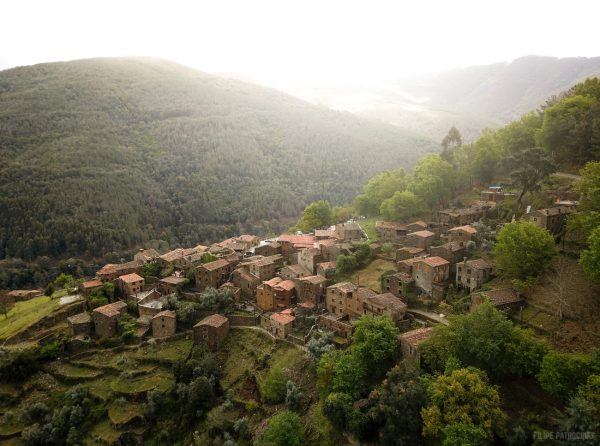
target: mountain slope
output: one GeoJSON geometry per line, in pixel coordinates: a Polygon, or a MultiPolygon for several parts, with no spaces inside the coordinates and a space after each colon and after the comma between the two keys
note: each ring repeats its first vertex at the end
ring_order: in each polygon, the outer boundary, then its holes
{"type": "Polygon", "coordinates": [[[435,149],[434,143],[393,127],[311,105],[274,90],[208,75],[170,62],[145,59],[92,59],[17,68],[0,72],[0,257],[34,258],[40,255],[99,255],[128,248],[154,238],[185,244],[207,241],[245,229],[264,232],[281,228],[281,220],[296,216],[307,202],[322,197],[337,203],[350,200],[373,173],[397,165],[411,166],[423,152],[435,149]]]}
{"type": "Polygon", "coordinates": [[[442,139],[452,125],[457,126],[468,141],[479,136],[482,129],[488,127],[499,127],[544,104],[547,98],[565,91],[585,78],[600,74],[600,57],[590,58],[559,58],[535,56],[526,56],[510,62],[463,68],[398,80],[366,88],[335,90],[323,88],[297,90],[295,94],[317,103],[341,110],[345,110],[396,125],[438,140],[442,139]]]}

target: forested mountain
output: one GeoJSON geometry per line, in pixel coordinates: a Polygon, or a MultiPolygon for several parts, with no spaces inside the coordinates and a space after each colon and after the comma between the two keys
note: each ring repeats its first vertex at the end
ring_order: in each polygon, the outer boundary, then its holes
{"type": "Polygon", "coordinates": [[[159,238],[177,246],[209,241],[243,230],[262,233],[281,228],[282,218],[296,217],[307,202],[324,197],[334,203],[347,202],[361,189],[365,179],[390,166],[411,166],[425,152],[434,150],[436,145],[427,139],[416,137],[398,128],[317,107],[274,90],[205,74],[170,62],[146,59],[94,59],[23,67],[0,71],[0,258],[79,255],[101,256],[159,238]]]}
{"type": "Polygon", "coordinates": [[[319,103],[378,119],[440,139],[452,125],[456,125],[469,140],[473,140],[484,127],[498,127],[518,118],[523,114],[539,107],[551,96],[560,94],[586,78],[600,74],[600,57],[590,58],[577,57],[565,58],[526,56],[507,63],[500,63],[457,69],[393,81],[364,90],[345,90],[342,102],[338,101],[340,91],[319,90],[301,91],[300,95],[319,103]]]}

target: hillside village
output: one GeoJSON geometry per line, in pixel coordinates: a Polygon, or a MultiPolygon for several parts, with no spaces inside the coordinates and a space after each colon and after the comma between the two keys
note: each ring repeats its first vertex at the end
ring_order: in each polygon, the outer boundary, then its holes
{"type": "MultiPolygon", "coordinates": [[[[95,338],[108,338],[117,335],[118,321],[128,308],[132,308],[139,337],[167,338],[177,334],[176,314],[168,308],[170,296],[196,302],[202,299],[202,293],[209,288],[225,291],[233,297],[237,311],[248,315],[232,317],[235,325],[257,325],[276,337],[304,345],[315,327],[328,329],[340,338],[349,339],[353,331],[353,321],[365,314],[376,316],[387,314],[399,327],[412,328],[419,317],[406,318],[411,298],[441,302],[450,287],[471,294],[470,308],[482,302],[483,295],[502,311],[518,312],[524,305],[524,298],[513,288],[480,290],[496,275],[492,258],[474,258],[472,254],[484,240],[477,229],[500,201],[511,194],[504,194],[499,186],[482,192],[482,198],[467,207],[437,210],[433,221],[396,222],[376,221],[377,240],[370,240],[358,221],[349,221],[309,233],[285,234],[265,241],[254,235],[241,235],[210,245],[176,249],[160,255],[155,249],[140,249],[129,262],[106,265],[97,271],[95,278],[81,282],[74,300],[80,300],[91,313],[91,319],[86,312],[67,317],[75,341],[85,343],[93,333],[95,338]],[[380,289],[373,289],[349,281],[337,282],[336,261],[340,255],[351,255],[361,246],[368,246],[369,256],[394,262],[396,269],[383,277],[380,289]],[[112,284],[116,291],[114,302],[94,307],[106,284],[112,284]],[[150,269],[162,272],[158,277],[148,274],[150,269]],[[387,253],[382,251],[383,243],[387,245],[387,253]]],[[[552,207],[530,211],[524,218],[558,237],[564,230],[567,216],[577,208],[577,201],[562,200],[552,207]]],[[[13,290],[6,297],[17,301],[39,296],[41,292],[13,290]]],[[[418,322],[424,325],[444,319],[443,315],[434,315],[418,322]]],[[[199,320],[194,330],[205,323],[199,320]]]]}
{"type": "MultiPolygon", "coordinates": [[[[266,239],[245,233],[207,246],[201,245],[160,253],[154,249],[139,249],[131,261],[103,265],[92,278],[67,285],[68,291],[61,299],[61,309],[51,315],[52,323],[47,322],[48,317],[4,340],[5,345],[18,344],[31,336],[43,345],[58,337],[64,340],[64,355],[76,358],[103,345],[135,344],[150,345],[176,343],[186,339],[211,351],[218,351],[232,329],[248,327],[261,330],[276,341],[292,344],[302,349],[329,336],[337,348],[346,348],[351,343],[356,324],[364,315],[388,317],[398,329],[397,350],[400,357],[418,367],[420,356],[419,345],[433,335],[433,326],[450,324],[447,315],[438,310],[445,307],[451,314],[457,311],[444,305],[450,293],[464,296],[458,314],[471,312],[486,301],[518,322],[528,304],[522,293],[511,286],[488,286],[497,274],[492,254],[481,247],[489,242],[490,235],[508,222],[496,219],[496,205],[515,195],[498,186],[490,186],[468,205],[441,209],[431,214],[431,219],[406,222],[351,220],[305,233],[289,233],[266,239]],[[354,256],[361,252],[365,266],[381,260],[390,267],[368,286],[340,271],[336,263],[341,256],[354,256]],[[201,303],[216,296],[217,302],[193,313],[191,322],[182,310],[181,302],[201,303]],[[371,224],[374,230],[370,237],[361,225],[371,224]],[[59,326],[63,319],[63,328],[48,330],[48,326],[59,326]]],[[[556,204],[548,208],[529,210],[522,218],[560,239],[564,233],[567,217],[577,211],[578,201],[552,197],[556,204]]],[[[42,297],[42,290],[12,290],[3,297],[11,305],[42,297]]],[[[136,427],[135,416],[128,423],[136,427]]]]}
{"type": "Polygon", "coordinates": [[[539,111],[466,145],[454,127],[443,140],[441,153],[424,156],[410,172],[398,167],[372,176],[352,204],[332,206],[325,198],[306,205],[297,223],[287,231],[258,235],[232,230],[224,241],[208,240],[203,233],[192,243],[128,245],[118,258],[93,269],[69,264],[46,281],[43,289],[13,289],[0,292],[0,441],[14,445],[145,444],[257,446],[360,444],[527,445],[558,444],[574,438],[586,445],[597,444],[600,415],[600,301],[600,170],[595,139],[600,108],[600,80],[590,79],[539,111]],[[567,120],[574,103],[583,110],[579,120],[567,120]],[[566,121],[575,128],[561,141],[566,121]],[[585,123],[591,131],[578,132],[585,123]]]}

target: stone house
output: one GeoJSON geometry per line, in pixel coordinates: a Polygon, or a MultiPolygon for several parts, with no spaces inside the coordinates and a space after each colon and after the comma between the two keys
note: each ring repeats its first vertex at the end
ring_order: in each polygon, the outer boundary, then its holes
{"type": "Polygon", "coordinates": [[[326,305],[328,312],[334,315],[346,315],[352,318],[360,317],[364,312],[364,301],[378,294],[366,287],[359,287],[349,282],[341,282],[328,287],[326,291],[326,305]]]}
{"type": "Polygon", "coordinates": [[[91,333],[91,317],[87,312],[83,312],[72,316],[67,318],[68,323],[72,336],[79,336],[77,335],[89,336],[91,333]]]}
{"type": "Polygon", "coordinates": [[[122,295],[129,298],[143,291],[145,281],[143,277],[135,273],[123,275],[118,277],[117,283],[122,295]]]}
{"type": "Polygon", "coordinates": [[[179,260],[183,259],[184,253],[182,248],[178,248],[168,252],[164,254],[159,256],[156,260],[162,269],[167,268],[171,266],[175,266],[175,263],[179,260]]]}
{"type": "Polygon", "coordinates": [[[314,247],[315,243],[317,240],[315,236],[311,234],[301,234],[297,235],[283,234],[278,237],[277,241],[281,246],[281,253],[285,261],[290,262],[295,258],[296,254],[299,250],[314,247]]]}
{"type": "Polygon", "coordinates": [[[157,314],[163,311],[164,305],[165,307],[166,297],[151,300],[149,299],[145,300],[142,302],[138,303],[139,322],[145,325],[149,324],[153,317],[157,314]]]}
{"type": "Polygon", "coordinates": [[[438,211],[437,216],[438,222],[444,225],[451,226],[461,226],[469,224],[479,220],[485,217],[487,212],[490,208],[490,206],[485,204],[478,204],[464,208],[451,208],[438,211]]]}
{"type": "Polygon", "coordinates": [[[169,310],[165,310],[158,313],[152,318],[152,336],[155,338],[163,338],[171,336],[176,333],[176,316],[174,312],[169,310]]]}
{"type": "Polygon", "coordinates": [[[446,283],[449,277],[450,263],[446,260],[440,257],[435,256],[433,257],[422,258],[416,260],[413,265],[413,278],[417,287],[429,296],[438,297],[440,290],[443,292],[446,283]]]}
{"type": "Polygon", "coordinates": [[[266,257],[250,263],[246,264],[248,271],[262,281],[270,279],[274,277],[277,273],[283,266],[283,257],[280,255],[275,255],[266,257]]]}
{"type": "Polygon", "coordinates": [[[321,249],[324,261],[336,261],[339,255],[347,255],[352,254],[352,251],[354,248],[352,244],[345,242],[334,242],[325,244],[322,243],[319,245],[321,249]]]}
{"type": "Polygon", "coordinates": [[[233,271],[231,280],[234,286],[238,287],[241,291],[242,297],[249,299],[253,299],[256,293],[256,289],[261,282],[259,278],[250,273],[245,267],[239,267],[233,271]]]}
{"type": "Polygon", "coordinates": [[[218,347],[228,334],[229,328],[229,321],[226,317],[219,314],[213,314],[203,319],[193,327],[194,337],[194,344],[203,344],[207,345],[209,349],[214,350],[218,347]]]}
{"type": "Polygon", "coordinates": [[[461,242],[465,243],[472,240],[477,235],[477,230],[473,226],[469,225],[464,225],[462,226],[454,227],[448,230],[449,239],[450,241],[461,242]]]}
{"type": "Polygon", "coordinates": [[[416,232],[421,230],[425,230],[429,228],[429,224],[423,221],[417,221],[407,224],[408,233],[409,232],[416,232]]]}
{"type": "Polygon", "coordinates": [[[298,264],[302,266],[308,270],[311,274],[315,274],[316,270],[317,264],[323,262],[324,260],[320,249],[314,248],[307,248],[299,251],[298,256],[298,264]]]}
{"type": "Polygon", "coordinates": [[[141,272],[142,262],[135,260],[134,261],[118,264],[107,264],[98,271],[96,275],[100,280],[105,281],[112,281],[123,275],[135,273],[139,274],[141,272]]]}
{"type": "Polygon", "coordinates": [[[561,234],[564,230],[567,218],[571,212],[570,208],[562,206],[558,206],[549,208],[536,210],[525,215],[526,219],[531,222],[555,235],[561,234]]]}
{"type": "Polygon", "coordinates": [[[450,263],[450,273],[454,275],[456,268],[456,263],[460,262],[465,257],[466,253],[466,247],[464,242],[460,241],[451,241],[439,246],[434,246],[430,247],[430,252],[431,256],[437,256],[442,258],[446,260],[450,263]]]}
{"type": "Polygon", "coordinates": [[[524,299],[520,297],[518,292],[511,288],[505,288],[503,289],[498,289],[474,293],[471,294],[471,300],[470,311],[472,311],[486,299],[487,299],[498,309],[507,313],[515,313],[524,307],[524,299]]]}
{"type": "Polygon", "coordinates": [[[388,315],[396,325],[405,317],[407,305],[399,298],[388,292],[383,294],[375,295],[363,300],[363,313],[375,316],[388,315]]]}
{"type": "Polygon", "coordinates": [[[356,240],[360,240],[364,238],[364,233],[358,223],[351,221],[344,223],[336,224],[334,230],[334,237],[340,240],[349,241],[356,240]]]}
{"type": "Polygon", "coordinates": [[[424,250],[428,250],[435,238],[435,233],[427,230],[422,230],[407,234],[406,239],[406,245],[409,246],[420,248],[424,250]]]}
{"type": "Polygon", "coordinates": [[[433,335],[433,327],[422,327],[417,329],[406,332],[399,335],[400,348],[404,359],[417,367],[420,363],[420,358],[419,345],[433,335]]]}
{"type": "Polygon", "coordinates": [[[503,201],[507,198],[511,197],[515,197],[515,194],[511,193],[504,192],[502,186],[489,186],[487,190],[481,191],[481,199],[482,201],[498,203],[503,201]]]}
{"type": "Polygon", "coordinates": [[[282,254],[281,244],[275,241],[271,242],[265,243],[255,247],[253,252],[257,255],[261,255],[265,257],[271,256],[273,255],[282,254]]]}
{"type": "Polygon", "coordinates": [[[396,250],[396,260],[399,261],[419,257],[426,254],[424,249],[422,248],[411,246],[405,246],[396,250]]]}
{"type": "Polygon", "coordinates": [[[141,262],[142,264],[146,264],[152,262],[157,259],[160,255],[155,249],[146,249],[140,248],[138,252],[134,255],[134,260],[141,262]]]}
{"type": "Polygon", "coordinates": [[[294,325],[295,318],[293,315],[285,313],[274,313],[269,316],[271,331],[274,336],[284,340],[290,333],[291,335],[294,325]]]}
{"type": "Polygon", "coordinates": [[[325,229],[315,229],[314,233],[315,237],[319,240],[324,240],[334,238],[335,234],[335,230],[332,227],[325,229]]]}
{"type": "Polygon", "coordinates": [[[412,276],[414,267],[414,263],[423,257],[418,257],[416,258],[411,258],[399,261],[396,263],[398,272],[405,273],[412,276]]]}
{"type": "Polygon", "coordinates": [[[326,277],[328,279],[332,277],[336,274],[336,262],[332,261],[328,262],[323,262],[318,264],[317,267],[317,275],[326,277]]]}
{"type": "Polygon", "coordinates": [[[203,264],[197,267],[195,271],[196,279],[196,287],[202,291],[208,288],[218,288],[225,282],[229,281],[229,277],[234,269],[234,265],[225,259],[219,259],[214,261],[203,264]]]}
{"type": "Polygon", "coordinates": [[[278,277],[275,277],[267,281],[264,281],[257,289],[257,304],[260,309],[264,311],[270,311],[274,309],[282,310],[291,306],[294,300],[295,294],[295,285],[293,281],[289,280],[284,280],[278,277]]]}
{"type": "Polygon", "coordinates": [[[385,243],[400,244],[404,243],[406,235],[410,232],[414,232],[408,229],[407,225],[399,222],[376,221],[375,226],[376,231],[378,235],[379,240],[385,243]]]}
{"type": "Polygon", "coordinates": [[[101,280],[97,279],[93,279],[93,280],[82,282],[79,286],[79,290],[81,294],[85,297],[89,297],[94,291],[102,288],[103,287],[103,283],[101,280]]]}
{"type": "Polygon", "coordinates": [[[414,281],[411,274],[403,272],[399,272],[394,274],[386,276],[383,281],[384,290],[388,293],[390,293],[398,298],[406,299],[405,293],[410,291],[413,289],[414,281]]]}
{"type": "Polygon", "coordinates": [[[170,276],[160,280],[158,283],[158,291],[164,295],[177,293],[181,289],[182,289],[185,284],[187,280],[185,277],[174,276],[170,276]]]}
{"type": "Polygon", "coordinates": [[[6,293],[6,298],[5,302],[10,303],[25,301],[37,297],[42,296],[42,291],[37,289],[32,290],[12,290],[6,293]]]}
{"type": "Polygon", "coordinates": [[[292,280],[297,279],[303,277],[309,276],[312,274],[305,267],[299,264],[294,264],[283,267],[278,274],[282,279],[287,280],[292,280]]]}
{"type": "Polygon", "coordinates": [[[296,279],[295,281],[297,294],[299,302],[310,302],[316,305],[322,304],[324,300],[326,290],[327,278],[319,275],[314,275],[296,279]]]}
{"type": "Polygon", "coordinates": [[[492,275],[493,265],[485,260],[483,259],[469,260],[465,260],[456,265],[456,285],[472,292],[490,280],[492,275]]]}
{"type": "Polygon", "coordinates": [[[324,328],[345,339],[349,339],[352,335],[354,330],[354,326],[350,323],[348,315],[325,314],[318,317],[317,322],[318,326],[324,328]]]}
{"type": "Polygon", "coordinates": [[[121,316],[126,312],[127,305],[124,301],[117,301],[94,309],[92,313],[93,315],[94,327],[96,335],[100,337],[109,337],[114,336],[117,332],[117,323],[121,316]]]}

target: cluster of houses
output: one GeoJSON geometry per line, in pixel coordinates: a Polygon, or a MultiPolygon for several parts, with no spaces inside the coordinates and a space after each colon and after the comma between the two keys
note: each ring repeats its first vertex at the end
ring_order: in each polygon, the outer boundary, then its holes
{"type": "MultiPolygon", "coordinates": [[[[443,297],[450,284],[471,293],[472,308],[483,301],[483,293],[477,291],[494,276],[494,266],[489,260],[469,257],[473,247],[481,242],[475,223],[484,218],[496,204],[511,195],[494,186],[482,193],[483,200],[470,206],[444,209],[437,212],[432,222],[419,221],[408,223],[377,221],[376,228],[380,243],[391,244],[397,271],[383,278],[382,293],[348,282],[334,283],[336,260],[340,254],[351,254],[368,237],[354,220],[307,234],[285,234],[269,240],[262,240],[252,235],[241,235],[210,245],[176,249],[161,255],[154,249],[140,250],[130,262],[106,265],[98,271],[95,279],[82,283],[80,287],[82,295],[89,295],[109,281],[116,286],[123,300],[96,308],[91,312],[72,316],[68,319],[74,335],[108,337],[116,334],[119,320],[128,307],[125,301],[135,304],[139,315],[137,322],[142,333],[151,333],[154,338],[165,338],[175,335],[177,328],[176,314],[164,308],[168,296],[174,293],[198,295],[208,288],[229,290],[241,306],[252,306],[260,315],[260,325],[278,338],[288,338],[298,331],[298,317],[309,315],[317,326],[326,328],[342,338],[349,338],[353,331],[353,320],[365,314],[379,315],[386,314],[400,327],[407,322],[406,315],[409,295],[423,295],[435,300],[443,297]],[[173,271],[171,275],[161,278],[146,278],[141,275],[143,266],[151,262],[157,263],[161,270],[173,271]],[[195,285],[189,287],[187,277],[194,276],[195,285]]],[[[193,329],[195,341],[215,348],[229,331],[230,320],[225,316],[213,314],[200,321],[193,329]]],[[[525,218],[554,233],[559,233],[571,208],[563,203],[555,207],[528,212],[525,218]]],[[[509,311],[523,305],[520,296],[512,289],[485,291],[485,296],[499,308],[509,311]]],[[[428,336],[429,330],[423,328],[402,334],[400,342],[408,355],[414,355],[420,342],[428,336]]]]}

